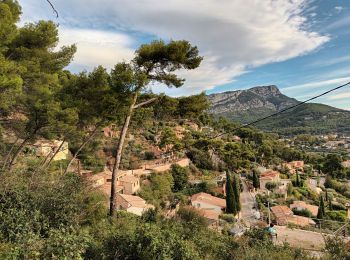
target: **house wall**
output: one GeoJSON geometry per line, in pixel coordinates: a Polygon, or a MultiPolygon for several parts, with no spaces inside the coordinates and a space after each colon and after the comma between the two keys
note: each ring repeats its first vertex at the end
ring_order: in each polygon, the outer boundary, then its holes
{"type": "Polygon", "coordinates": [[[120,182],[121,184],[124,188],[124,194],[130,195],[135,194],[140,188],[140,184],[138,180],[137,182],[133,183],[124,182],[120,182]]]}
{"type": "MultiPolygon", "coordinates": [[[[60,150],[55,156],[53,159],[55,161],[62,160],[66,160],[69,152],[68,147],[68,142],[64,142],[60,150]]],[[[57,142],[59,143],[55,143],[56,147],[55,149],[56,149],[60,146],[61,142],[57,142]]]]}
{"type": "Polygon", "coordinates": [[[136,207],[129,207],[126,211],[137,215],[140,216],[141,216],[145,209],[144,208],[136,207]]]}
{"type": "Polygon", "coordinates": [[[94,181],[93,185],[91,186],[95,187],[98,187],[104,185],[105,181],[106,180],[102,177],[94,181]]]}
{"type": "Polygon", "coordinates": [[[129,205],[129,203],[123,199],[120,195],[117,195],[116,201],[117,205],[117,209],[124,209],[124,210],[128,209],[129,205]]]}
{"type": "Polygon", "coordinates": [[[151,166],[146,169],[150,169],[156,172],[162,172],[170,170],[172,164],[176,164],[182,167],[185,167],[189,166],[190,160],[187,158],[185,158],[178,161],[172,163],[168,163],[166,164],[153,167],[151,166]]]}
{"type": "Polygon", "coordinates": [[[214,205],[210,205],[212,204],[205,203],[201,201],[192,201],[191,203],[194,207],[202,209],[213,210],[219,213],[221,213],[222,212],[221,207],[214,205]]]}

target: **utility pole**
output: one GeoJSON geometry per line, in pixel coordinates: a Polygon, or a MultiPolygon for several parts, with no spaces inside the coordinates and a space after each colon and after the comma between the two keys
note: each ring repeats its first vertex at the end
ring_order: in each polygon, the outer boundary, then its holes
{"type": "Polygon", "coordinates": [[[270,204],[268,200],[268,224],[270,225],[271,224],[270,215],[270,204]]]}
{"type": "Polygon", "coordinates": [[[267,193],[268,191],[268,202],[267,200],[268,206],[268,223],[270,226],[271,222],[270,209],[270,200],[269,202],[270,196],[270,192],[268,189],[267,193]]]}

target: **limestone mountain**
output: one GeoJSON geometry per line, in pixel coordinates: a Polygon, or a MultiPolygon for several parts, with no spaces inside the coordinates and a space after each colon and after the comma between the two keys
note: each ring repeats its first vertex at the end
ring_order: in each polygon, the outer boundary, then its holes
{"type": "MultiPolygon", "coordinates": [[[[211,104],[209,112],[218,116],[223,116],[232,120],[240,122],[244,124],[251,122],[257,119],[274,113],[299,103],[300,101],[289,97],[281,93],[277,86],[272,85],[270,86],[261,86],[255,87],[245,90],[240,90],[214,94],[207,96],[211,104]]],[[[268,131],[273,131],[285,134],[310,133],[316,133],[339,132],[349,131],[350,127],[350,112],[322,104],[313,103],[309,103],[283,113],[277,116],[262,122],[255,126],[268,131]]]]}

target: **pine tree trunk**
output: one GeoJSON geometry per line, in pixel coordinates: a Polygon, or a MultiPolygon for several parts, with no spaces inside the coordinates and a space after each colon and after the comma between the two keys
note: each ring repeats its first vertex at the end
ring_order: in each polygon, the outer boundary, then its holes
{"type": "Polygon", "coordinates": [[[11,154],[13,150],[19,139],[18,137],[12,145],[4,160],[3,167],[2,165],[2,170],[4,170],[5,169],[9,159],[10,159],[11,154]]]}
{"type": "Polygon", "coordinates": [[[96,127],[89,137],[84,141],[83,142],[78,149],[74,154],[72,158],[69,162],[64,172],[65,175],[68,172],[69,168],[73,162],[77,157],[81,151],[85,146],[86,144],[90,142],[93,137],[97,132],[97,131],[99,128],[99,126],[96,126],[96,127]]]}
{"type": "Polygon", "coordinates": [[[14,155],[9,164],[9,171],[11,171],[18,157],[22,151],[29,140],[30,140],[31,136],[30,136],[26,138],[25,138],[17,149],[14,155]]]}
{"type": "Polygon", "coordinates": [[[120,165],[123,147],[125,139],[128,129],[133,110],[135,106],[137,99],[138,95],[139,94],[135,93],[132,103],[130,106],[127,117],[126,117],[121,131],[119,140],[117,148],[117,152],[115,158],[112,174],[111,190],[110,201],[110,208],[109,215],[112,217],[114,214],[116,207],[116,180],[118,173],[120,165]]]}
{"type": "Polygon", "coordinates": [[[47,162],[46,166],[44,163],[43,168],[43,169],[47,169],[51,163],[54,158],[58,153],[61,149],[65,141],[65,139],[64,137],[61,143],[57,149],[55,151],[48,162],[47,162]]]}

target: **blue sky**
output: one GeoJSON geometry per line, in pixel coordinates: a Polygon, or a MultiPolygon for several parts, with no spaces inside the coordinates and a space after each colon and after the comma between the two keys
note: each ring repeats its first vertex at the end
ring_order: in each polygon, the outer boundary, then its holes
{"type": "MultiPolygon", "coordinates": [[[[174,96],[194,94],[203,91],[213,93],[248,88],[260,85],[277,85],[284,94],[303,100],[350,80],[350,0],[220,0],[128,0],[51,0],[60,14],[57,20],[46,0],[20,0],[23,10],[22,23],[46,19],[52,19],[59,24],[61,45],[77,43],[78,51],[69,69],[75,72],[92,69],[100,63],[109,69],[117,62],[131,59],[134,51],[140,44],[156,39],[186,39],[198,46],[204,58],[202,66],[197,70],[188,72],[184,71],[180,74],[187,79],[185,86],[179,89],[168,89],[163,86],[152,86],[153,91],[166,93],[174,96]]],[[[350,110],[350,86],[316,101],[337,107],[350,110]]]]}

